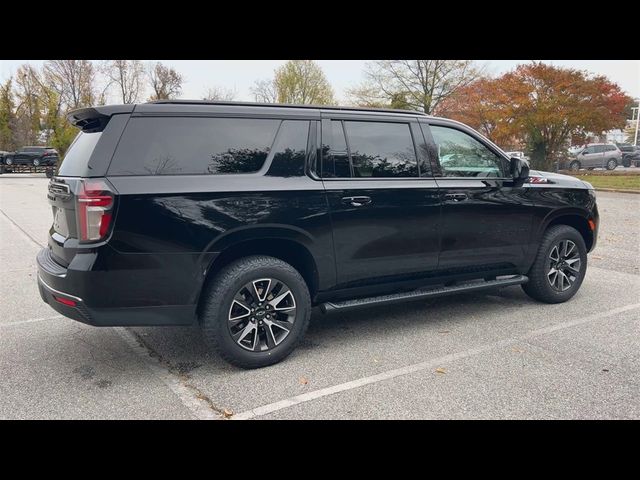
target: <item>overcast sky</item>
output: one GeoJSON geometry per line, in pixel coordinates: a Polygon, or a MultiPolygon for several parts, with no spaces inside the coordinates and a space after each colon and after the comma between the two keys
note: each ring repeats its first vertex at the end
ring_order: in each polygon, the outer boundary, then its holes
{"type": "MultiPolygon", "coordinates": [[[[198,99],[203,97],[211,87],[223,87],[237,92],[236,100],[253,100],[249,90],[255,80],[272,78],[274,70],[285,60],[164,60],[160,61],[173,67],[185,76],[182,98],[198,99]]],[[[605,75],[633,97],[640,98],[640,60],[542,60],[546,63],[584,70],[597,74],[605,75]]],[[[354,60],[318,60],[335,91],[338,100],[344,100],[346,89],[358,83],[363,79],[362,74],[366,61],[354,60]]],[[[484,65],[490,74],[497,75],[510,70],[520,63],[528,63],[531,60],[478,60],[478,65],[484,65]]],[[[30,60],[0,60],[0,81],[3,81],[15,72],[19,65],[27,62],[36,65],[41,65],[44,61],[30,60]]]]}

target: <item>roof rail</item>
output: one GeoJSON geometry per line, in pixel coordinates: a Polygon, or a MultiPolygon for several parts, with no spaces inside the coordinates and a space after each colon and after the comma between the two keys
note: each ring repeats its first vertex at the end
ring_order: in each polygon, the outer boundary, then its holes
{"type": "Polygon", "coordinates": [[[148,104],[173,104],[202,105],[224,105],[247,106],[273,107],[288,108],[306,108],[330,110],[362,111],[418,115],[428,116],[424,112],[409,110],[380,108],[360,107],[336,106],[297,104],[268,103],[237,101],[219,101],[197,100],[183,100],[176,99],[172,100],[157,100],[146,102],[148,104]]]}

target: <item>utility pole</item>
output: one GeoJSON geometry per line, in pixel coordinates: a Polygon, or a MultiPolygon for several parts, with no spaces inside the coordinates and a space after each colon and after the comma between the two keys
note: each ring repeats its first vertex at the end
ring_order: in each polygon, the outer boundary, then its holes
{"type": "Polygon", "coordinates": [[[636,123],[635,134],[634,145],[637,146],[638,144],[638,133],[640,121],[640,101],[639,99],[638,108],[636,112],[636,123]]]}

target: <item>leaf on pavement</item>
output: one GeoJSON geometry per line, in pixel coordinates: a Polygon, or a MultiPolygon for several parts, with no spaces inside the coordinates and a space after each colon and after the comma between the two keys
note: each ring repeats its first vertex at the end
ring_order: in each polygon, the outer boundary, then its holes
{"type": "Polygon", "coordinates": [[[591,258],[594,259],[602,260],[603,258],[603,257],[595,255],[591,255],[591,258]]]}
{"type": "Polygon", "coordinates": [[[225,408],[222,413],[223,413],[224,418],[229,418],[235,413],[232,410],[225,408]]]}
{"type": "Polygon", "coordinates": [[[436,368],[435,372],[441,374],[445,374],[446,372],[447,371],[443,368],[436,368]]]}
{"type": "Polygon", "coordinates": [[[304,377],[300,377],[299,382],[302,385],[307,385],[309,382],[307,378],[303,376],[304,377]]]}

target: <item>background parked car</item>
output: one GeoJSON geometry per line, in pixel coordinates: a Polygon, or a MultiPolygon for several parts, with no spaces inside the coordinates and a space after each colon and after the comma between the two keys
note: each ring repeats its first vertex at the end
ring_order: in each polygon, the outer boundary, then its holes
{"type": "Polygon", "coordinates": [[[53,147],[35,146],[26,146],[18,149],[17,151],[8,153],[3,157],[3,164],[8,165],[29,165],[33,166],[56,165],[59,158],[58,152],[53,147]]]}
{"type": "Polygon", "coordinates": [[[585,146],[575,153],[570,155],[568,159],[563,164],[562,168],[568,168],[571,170],[576,171],[582,168],[590,169],[597,168],[604,168],[610,170],[614,170],[617,166],[622,164],[622,153],[615,144],[593,143],[585,146]]]}
{"type": "Polygon", "coordinates": [[[522,159],[526,161],[530,161],[530,158],[526,156],[524,152],[520,151],[511,151],[505,153],[510,157],[516,157],[522,159]]]}
{"type": "Polygon", "coordinates": [[[631,144],[627,143],[616,143],[616,145],[622,153],[622,165],[627,168],[633,164],[637,167],[640,162],[640,148],[631,144]]]}

